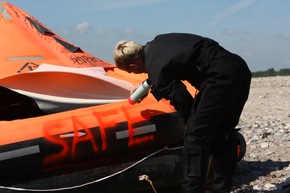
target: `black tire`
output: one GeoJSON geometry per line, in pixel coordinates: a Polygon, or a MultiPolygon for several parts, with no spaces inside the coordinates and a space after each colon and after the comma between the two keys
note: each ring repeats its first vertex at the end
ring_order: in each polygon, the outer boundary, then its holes
{"type": "Polygon", "coordinates": [[[235,135],[236,133],[237,145],[237,162],[241,161],[244,156],[246,152],[246,141],[242,134],[240,132],[236,131],[235,135]]]}

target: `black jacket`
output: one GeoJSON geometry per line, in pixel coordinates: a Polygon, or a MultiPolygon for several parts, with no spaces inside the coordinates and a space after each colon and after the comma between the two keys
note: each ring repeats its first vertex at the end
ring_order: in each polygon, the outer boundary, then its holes
{"type": "Polygon", "coordinates": [[[186,80],[198,89],[201,83],[204,79],[206,68],[208,67],[210,58],[214,57],[214,52],[210,52],[211,45],[219,45],[214,41],[207,38],[192,34],[173,33],[169,34],[165,34],[159,35],[153,40],[145,45],[143,51],[143,55],[145,63],[145,67],[152,82],[153,86],[151,90],[152,93],[157,100],[164,98],[171,101],[171,103],[183,118],[187,118],[190,112],[190,108],[193,102],[193,98],[187,90],[185,86],[182,82],[182,80],[186,80]]]}

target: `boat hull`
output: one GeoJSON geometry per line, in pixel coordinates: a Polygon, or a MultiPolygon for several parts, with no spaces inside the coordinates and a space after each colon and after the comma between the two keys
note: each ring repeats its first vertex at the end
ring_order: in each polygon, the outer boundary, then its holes
{"type": "Polygon", "coordinates": [[[181,183],[182,159],[182,148],[178,147],[174,149],[163,149],[153,152],[154,155],[147,154],[148,157],[136,156],[141,159],[124,162],[108,166],[97,167],[93,167],[94,162],[86,163],[91,166],[84,170],[73,171],[75,170],[68,167],[60,169],[52,169],[44,171],[21,173],[16,176],[8,176],[0,178],[2,186],[6,187],[0,190],[5,193],[15,192],[16,187],[17,189],[22,191],[27,190],[42,191],[47,192],[51,191],[55,192],[72,193],[92,193],[96,192],[111,193],[130,193],[153,192],[152,187],[148,181],[139,179],[140,176],[146,175],[152,183],[153,187],[159,192],[178,192],[181,183]]]}

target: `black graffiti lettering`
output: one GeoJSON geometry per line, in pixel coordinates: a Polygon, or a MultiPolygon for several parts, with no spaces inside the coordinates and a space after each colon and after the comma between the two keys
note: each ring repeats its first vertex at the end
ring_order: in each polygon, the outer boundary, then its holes
{"type": "Polygon", "coordinates": [[[81,57],[77,57],[78,62],[79,64],[83,64],[87,62],[81,57]]]}
{"type": "Polygon", "coordinates": [[[33,71],[35,69],[39,67],[39,65],[35,63],[29,62],[26,63],[16,72],[20,73],[24,70],[28,68],[30,70],[28,71],[33,71]]]}
{"type": "Polygon", "coordinates": [[[30,63],[28,62],[24,64],[21,68],[21,70],[20,68],[17,72],[19,73],[26,68],[26,66],[30,63]]]}
{"type": "Polygon", "coordinates": [[[80,56],[73,58],[73,61],[81,65],[81,64],[86,63],[82,58],[83,57],[78,57],[80,56]]]}
{"type": "Polygon", "coordinates": [[[73,62],[74,63],[78,63],[77,59],[75,58],[71,58],[71,59],[73,62]]]}
{"type": "Polygon", "coordinates": [[[76,63],[77,63],[81,65],[81,64],[90,63],[94,63],[100,61],[102,61],[95,57],[82,56],[78,56],[74,58],[71,59],[76,63]]]}
{"type": "Polygon", "coordinates": [[[94,61],[90,59],[93,57],[82,56],[83,59],[87,62],[92,62],[94,61]]]}

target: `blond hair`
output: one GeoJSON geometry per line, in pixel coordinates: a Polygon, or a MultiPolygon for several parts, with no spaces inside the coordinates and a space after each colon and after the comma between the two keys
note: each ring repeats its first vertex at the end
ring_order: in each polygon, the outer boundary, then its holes
{"type": "Polygon", "coordinates": [[[114,60],[117,67],[123,69],[127,69],[131,63],[132,64],[137,59],[141,57],[141,53],[143,46],[136,42],[128,40],[122,40],[116,44],[114,51],[114,60]]]}

